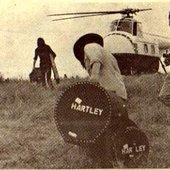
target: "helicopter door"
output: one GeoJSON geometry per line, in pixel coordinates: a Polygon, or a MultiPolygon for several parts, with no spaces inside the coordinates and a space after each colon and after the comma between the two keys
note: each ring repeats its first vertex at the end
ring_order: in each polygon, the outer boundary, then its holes
{"type": "Polygon", "coordinates": [[[136,36],[137,34],[137,22],[134,22],[133,25],[133,35],[136,36]]]}
{"type": "Polygon", "coordinates": [[[133,24],[133,35],[136,36],[142,37],[142,27],[141,29],[142,26],[140,22],[136,22],[136,20],[133,24]]]}

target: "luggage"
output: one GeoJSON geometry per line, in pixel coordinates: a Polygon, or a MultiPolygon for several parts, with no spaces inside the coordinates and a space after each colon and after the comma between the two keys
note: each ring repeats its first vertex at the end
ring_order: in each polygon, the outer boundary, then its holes
{"type": "Polygon", "coordinates": [[[42,76],[41,71],[39,67],[37,67],[35,68],[34,69],[29,75],[30,81],[32,84],[34,82],[41,83],[42,79],[42,76]]]}

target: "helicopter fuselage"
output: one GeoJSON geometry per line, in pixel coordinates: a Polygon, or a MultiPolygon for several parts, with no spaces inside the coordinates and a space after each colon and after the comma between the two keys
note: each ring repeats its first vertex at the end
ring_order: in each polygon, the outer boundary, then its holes
{"type": "Polygon", "coordinates": [[[144,37],[144,36],[141,30],[141,23],[131,18],[126,18],[124,19],[116,20],[112,23],[114,27],[115,30],[111,32],[106,36],[104,38],[104,44],[105,48],[111,52],[117,60],[122,74],[129,75],[127,74],[150,73],[157,72],[159,68],[159,60],[161,56],[159,52],[158,40],[157,42],[153,37],[148,38],[144,37]],[[116,23],[115,26],[113,23],[116,23]]]}
{"type": "MultiPolygon", "coordinates": [[[[151,8],[143,9],[139,9],[127,8],[122,10],[114,11],[104,11],[82,12],[70,13],[52,14],[48,16],[66,16],[62,18],[55,19],[52,21],[57,21],[71,19],[90,17],[109,15],[118,14],[122,14],[122,17],[111,22],[110,31],[111,32],[104,37],[104,44],[105,48],[109,50],[114,56],[117,60],[121,73],[125,75],[133,74],[148,73],[153,73],[158,72],[159,68],[159,62],[166,73],[165,65],[162,63],[161,58],[165,53],[168,49],[170,52],[170,38],[148,33],[144,33],[142,30],[142,23],[138,21],[133,18],[134,14],[144,11],[152,10],[151,8]]],[[[166,54],[168,57],[168,63],[165,64],[170,65],[170,55],[166,54]]]]}

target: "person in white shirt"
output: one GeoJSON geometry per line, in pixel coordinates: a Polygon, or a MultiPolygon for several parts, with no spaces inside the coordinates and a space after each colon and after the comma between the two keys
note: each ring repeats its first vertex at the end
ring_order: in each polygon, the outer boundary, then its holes
{"type": "Polygon", "coordinates": [[[88,71],[90,79],[90,81],[97,82],[105,89],[107,90],[110,95],[112,103],[112,111],[114,116],[119,116],[119,117],[123,116],[128,117],[128,114],[126,108],[127,93],[120,70],[118,66],[118,64],[114,56],[108,51],[103,47],[103,39],[100,35],[92,33],[91,33],[84,35],[78,39],[74,45],[74,48],[73,48],[75,56],[80,62],[83,67],[84,68],[88,71]]]}

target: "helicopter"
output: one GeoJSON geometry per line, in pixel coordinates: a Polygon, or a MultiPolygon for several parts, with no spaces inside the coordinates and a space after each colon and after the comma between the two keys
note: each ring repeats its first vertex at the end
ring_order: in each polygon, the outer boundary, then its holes
{"type": "MultiPolygon", "coordinates": [[[[170,46],[170,38],[169,38],[154,34],[146,33],[142,31],[142,23],[133,18],[135,17],[133,16],[140,12],[151,10],[151,8],[145,9],[139,9],[128,8],[117,11],[109,11],[87,12],[68,13],[52,14],[47,16],[59,16],[57,17],[66,16],[70,17],[57,18],[52,21],[58,21],[71,19],[100,16],[116,14],[122,14],[122,18],[111,21],[110,30],[111,30],[107,35],[103,37],[104,41],[104,48],[110,51],[117,61],[122,75],[130,75],[146,73],[154,73],[158,72],[160,63],[166,74],[167,72],[164,65],[161,59],[164,53],[170,46]]],[[[169,55],[164,55],[166,61],[166,56],[169,55]]]]}

